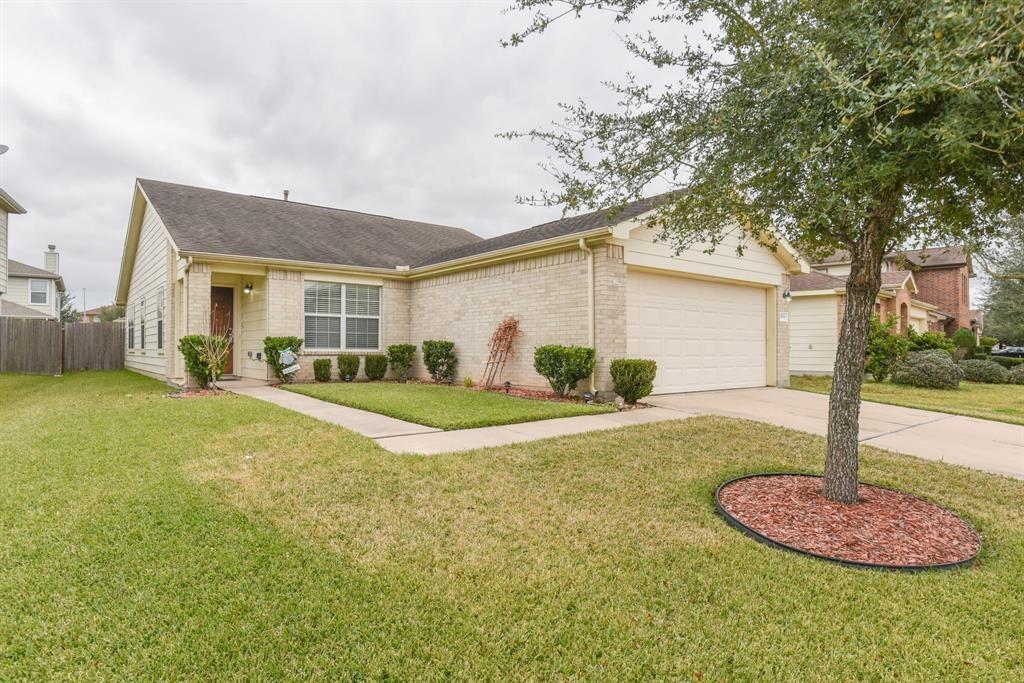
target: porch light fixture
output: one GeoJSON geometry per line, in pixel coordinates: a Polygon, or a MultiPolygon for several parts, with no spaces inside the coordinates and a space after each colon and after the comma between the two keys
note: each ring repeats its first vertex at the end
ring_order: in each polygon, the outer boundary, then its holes
{"type": "Polygon", "coordinates": [[[507,380],[506,380],[503,385],[506,395],[508,395],[512,386],[511,382],[507,380]]]}
{"type": "Polygon", "coordinates": [[[253,286],[251,282],[246,282],[243,288],[243,292],[246,294],[251,294],[253,290],[253,286]]]}
{"type": "Polygon", "coordinates": [[[782,296],[783,299],[788,303],[792,301],[792,294],[790,290],[785,290],[782,296]]]}

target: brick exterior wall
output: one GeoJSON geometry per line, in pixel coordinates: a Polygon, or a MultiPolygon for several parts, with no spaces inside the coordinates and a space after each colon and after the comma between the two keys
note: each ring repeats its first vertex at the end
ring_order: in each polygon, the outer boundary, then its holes
{"type": "Polygon", "coordinates": [[[205,334],[209,332],[211,303],[211,270],[209,264],[203,263],[193,263],[186,276],[186,288],[187,316],[185,334],[205,334]]]}
{"type": "Polygon", "coordinates": [[[939,330],[951,334],[961,327],[970,328],[969,302],[970,298],[970,282],[969,271],[966,266],[944,268],[927,268],[914,272],[914,277],[919,289],[916,299],[938,306],[941,312],[954,315],[955,319],[950,321],[939,330]]]}
{"type": "MultiPolygon", "coordinates": [[[[588,315],[586,289],[587,267],[584,253],[576,248],[551,254],[413,281],[410,290],[410,343],[420,344],[424,339],[449,339],[455,341],[459,360],[457,380],[470,376],[477,381],[482,380],[489,353],[490,338],[497,325],[507,316],[517,316],[520,320],[521,335],[516,345],[517,355],[507,364],[499,380],[526,386],[547,387],[546,381],[533,370],[533,349],[549,343],[586,345],[588,341],[588,315]]],[[[417,353],[417,362],[413,370],[416,376],[425,377],[426,373],[417,353]]]]}
{"type": "Polygon", "coordinates": [[[775,317],[776,335],[776,386],[783,387],[789,387],[790,371],[790,325],[789,320],[790,304],[783,298],[784,292],[790,289],[791,279],[790,275],[786,274],[782,276],[782,284],[775,288],[775,299],[776,313],[775,317]],[[787,320],[782,320],[783,316],[787,320]]]}
{"type": "Polygon", "coordinates": [[[595,347],[598,351],[595,372],[595,387],[601,391],[610,391],[612,384],[610,372],[610,364],[613,359],[625,357],[627,352],[626,337],[626,269],[624,261],[624,247],[616,244],[594,247],[595,295],[595,347]]]}

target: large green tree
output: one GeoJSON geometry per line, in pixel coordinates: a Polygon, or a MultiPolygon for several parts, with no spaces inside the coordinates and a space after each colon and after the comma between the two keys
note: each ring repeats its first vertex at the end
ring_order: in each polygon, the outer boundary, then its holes
{"type": "Polygon", "coordinates": [[[1020,235],[1016,240],[1009,242],[999,251],[990,253],[986,269],[990,282],[983,306],[984,314],[984,334],[998,338],[1002,342],[1014,345],[1024,345],[1024,235],[1020,235]]]}
{"type": "Polygon", "coordinates": [[[858,423],[866,344],[884,254],[896,248],[955,242],[982,244],[999,235],[1007,215],[1021,213],[1024,146],[1024,27],[1019,1],[852,0],[518,0],[516,8],[532,13],[532,22],[508,40],[512,46],[555,27],[557,18],[578,16],[597,9],[633,30],[624,41],[631,54],[670,75],[671,84],[655,86],[630,76],[614,87],[620,105],[613,111],[598,111],[583,103],[563,105],[566,121],[557,127],[522,133],[548,143],[555,156],[548,166],[561,187],[540,199],[570,209],[614,207],[641,196],[656,182],[686,189],[665,202],[651,221],[678,250],[694,244],[717,245],[729,231],[768,245],[780,233],[812,259],[842,249],[852,258],[830,402],[824,495],[840,503],[857,501],[858,423]]]}

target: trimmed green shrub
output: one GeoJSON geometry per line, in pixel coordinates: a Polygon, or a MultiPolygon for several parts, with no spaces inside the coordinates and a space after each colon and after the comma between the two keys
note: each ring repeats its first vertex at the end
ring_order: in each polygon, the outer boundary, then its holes
{"type": "Polygon", "coordinates": [[[992,347],[999,343],[999,341],[997,338],[988,336],[981,336],[979,343],[982,346],[992,347]]]}
{"type": "Polygon", "coordinates": [[[337,356],[337,361],[339,378],[346,381],[346,376],[354,380],[357,376],[359,371],[360,361],[360,357],[355,354],[342,354],[337,356]]]}
{"type": "Polygon", "coordinates": [[[957,355],[959,359],[968,358],[972,358],[977,345],[975,333],[969,329],[965,328],[961,328],[953,335],[952,339],[957,348],[957,355]]]}
{"type": "Polygon", "coordinates": [[[475,385],[475,381],[472,377],[467,375],[463,381],[463,386],[468,389],[472,389],[475,385]]]}
{"type": "Polygon", "coordinates": [[[1008,356],[991,355],[989,359],[994,362],[996,362],[1008,369],[1012,369],[1016,367],[1024,364],[1024,358],[1019,358],[1008,356]]]}
{"type": "Polygon", "coordinates": [[[330,358],[318,358],[313,361],[314,378],[318,382],[328,382],[331,378],[332,364],[330,358]]]}
{"type": "Polygon", "coordinates": [[[1024,364],[1013,367],[1010,371],[1008,371],[1007,379],[1010,384],[1024,385],[1024,364]]]}
{"type": "Polygon", "coordinates": [[[415,345],[409,344],[395,344],[387,347],[387,355],[388,363],[392,370],[395,374],[395,378],[400,382],[405,382],[407,378],[408,372],[414,361],[416,349],[415,345]]]}
{"type": "Polygon", "coordinates": [[[892,381],[897,384],[926,388],[947,389],[957,389],[963,373],[947,352],[940,350],[931,350],[911,353],[897,365],[893,373],[892,381]]]}
{"type": "Polygon", "coordinates": [[[365,356],[364,367],[364,371],[369,380],[379,380],[383,379],[386,373],[388,365],[388,359],[386,355],[380,354],[370,354],[365,356]]]}
{"type": "Polygon", "coordinates": [[[922,351],[934,349],[945,350],[951,354],[956,350],[956,346],[950,337],[941,332],[930,332],[918,333],[912,328],[908,328],[907,335],[907,339],[909,346],[908,351],[922,351]]]}
{"type": "Polygon", "coordinates": [[[424,340],[422,344],[424,365],[435,382],[441,382],[450,383],[454,379],[457,363],[457,356],[454,350],[454,342],[443,340],[424,340]]]}
{"type": "Polygon", "coordinates": [[[557,395],[564,397],[570,392],[576,389],[577,384],[592,373],[596,360],[596,351],[591,347],[575,346],[546,345],[535,349],[534,358],[534,367],[537,372],[548,380],[550,385],[557,395]]]}
{"type": "Polygon", "coordinates": [[[964,375],[964,379],[968,381],[997,384],[1006,383],[1008,380],[1008,371],[1002,366],[992,361],[976,359],[968,359],[960,362],[959,365],[964,375]]]}
{"type": "Polygon", "coordinates": [[[227,338],[220,336],[210,336],[198,335],[187,335],[180,338],[178,347],[183,356],[188,374],[193,378],[199,387],[204,389],[208,387],[211,381],[220,378],[227,361],[227,355],[220,353],[221,358],[219,363],[209,356],[208,349],[208,340],[222,349],[231,343],[227,338]]]}
{"type": "Polygon", "coordinates": [[[871,319],[867,348],[866,371],[870,373],[877,382],[882,382],[889,376],[896,364],[906,353],[908,349],[908,340],[895,332],[897,320],[895,316],[890,316],[886,323],[881,323],[879,316],[875,315],[871,319]]]}
{"type": "Polygon", "coordinates": [[[300,352],[303,342],[301,338],[293,336],[287,336],[275,337],[269,336],[264,338],[264,355],[267,363],[270,367],[276,378],[280,381],[289,381],[290,376],[286,376],[283,372],[285,365],[280,362],[280,353],[286,349],[291,351],[297,355],[300,352]]]}
{"type": "Polygon", "coordinates": [[[653,389],[653,381],[656,375],[657,366],[655,361],[646,359],[616,359],[611,362],[610,371],[613,381],[613,388],[616,394],[622,397],[626,404],[633,405],[640,399],[649,395],[653,389]]]}

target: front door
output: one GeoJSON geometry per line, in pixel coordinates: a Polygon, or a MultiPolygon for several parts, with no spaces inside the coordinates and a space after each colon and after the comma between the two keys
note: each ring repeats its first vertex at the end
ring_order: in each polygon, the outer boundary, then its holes
{"type": "MultiPolygon", "coordinates": [[[[234,321],[233,309],[234,293],[233,288],[213,286],[211,290],[211,333],[226,336],[230,336],[233,329],[234,321]]],[[[224,374],[233,374],[233,342],[224,369],[224,374]]]]}

